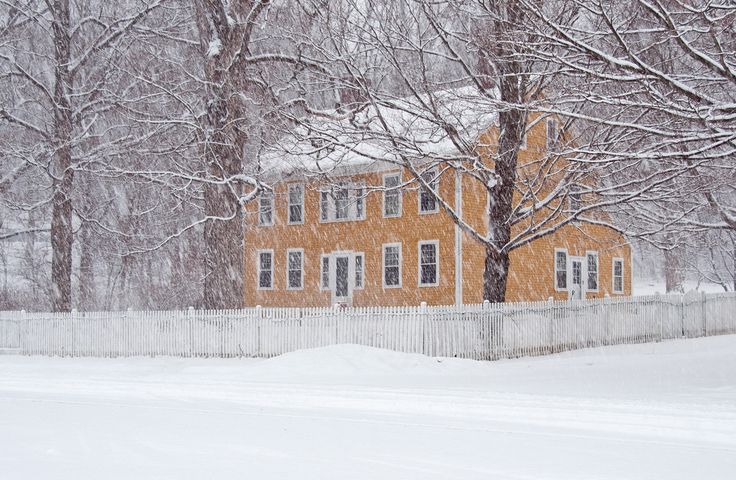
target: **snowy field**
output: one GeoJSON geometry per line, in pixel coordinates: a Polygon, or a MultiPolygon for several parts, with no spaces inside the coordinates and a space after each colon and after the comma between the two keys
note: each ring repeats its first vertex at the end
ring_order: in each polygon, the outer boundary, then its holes
{"type": "MultiPolygon", "coordinates": [[[[644,296],[660,294],[665,294],[666,290],[666,283],[664,279],[654,279],[636,278],[633,284],[633,295],[638,296],[644,296]]],[[[683,292],[690,292],[695,291],[709,293],[722,293],[725,291],[722,286],[714,283],[702,282],[698,282],[691,280],[687,280],[683,282],[683,292]]]]}
{"type": "Polygon", "coordinates": [[[468,479],[733,479],[736,471],[736,335],[572,352],[561,355],[488,363],[451,359],[437,359],[346,345],[292,353],[269,360],[99,359],[71,359],[0,356],[0,478],[5,479],[468,479]]]}

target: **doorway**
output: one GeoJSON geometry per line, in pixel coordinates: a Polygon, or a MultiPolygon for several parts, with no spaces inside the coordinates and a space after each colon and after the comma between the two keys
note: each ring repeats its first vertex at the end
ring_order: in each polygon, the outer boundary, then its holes
{"type": "Polygon", "coordinates": [[[335,252],[330,255],[329,264],[329,285],[331,293],[331,305],[340,305],[351,306],[354,287],[354,262],[352,252],[335,252]]]}
{"type": "Polygon", "coordinates": [[[571,281],[571,285],[569,291],[569,299],[574,300],[581,300],[585,298],[585,294],[583,280],[583,275],[584,257],[570,257],[570,270],[569,274],[571,281]]]}

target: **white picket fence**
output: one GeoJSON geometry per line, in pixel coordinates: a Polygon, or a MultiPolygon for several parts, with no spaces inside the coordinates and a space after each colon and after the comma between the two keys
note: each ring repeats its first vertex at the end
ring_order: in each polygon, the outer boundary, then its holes
{"type": "Polygon", "coordinates": [[[443,306],[340,308],[254,308],[225,311],[171,311],[68,313],[63,314],[12,312],[0,312],[0,351],[31,355],[82,356],[104,357],[165,355],[187,357],[269,357],[300,349],[345,343],[351,343],[432,356],[462,357],[483,360],[547,354],[568,350],[607,345],[658,341],[667,339],[736,333],[736,293],[655,296],[556,302],[537,302],[443,306]]]}

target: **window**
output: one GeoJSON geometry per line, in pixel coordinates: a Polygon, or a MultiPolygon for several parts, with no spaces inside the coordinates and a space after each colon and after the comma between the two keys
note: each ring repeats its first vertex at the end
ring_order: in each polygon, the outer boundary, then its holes
{"type": "Polygon", "coordinates": [[[439,284],[438,259],[438,241],[423,241],[419,243],[419,286],[435,286],[439,284]]]}
{"type": "MultiPolygon", "coordinates": [[[[421,186],[419,197],[419,207],[420,213],[433,213],[438,211],[438,203],[434,194],[425,188],[421,186]]],[[[437,182],[436,173],[433,169],[425,172],[421,175],[423,180],[429,185],[432,191],[437,191],[437,182]]]]}
{"type": "Polygon", "coordinates": [[[320,276],[320,289],[323,290],[329,289],[329,271],[330,257],[326,254],[321,255],[320,276]]]}
{"type": "Polygon", "coordinates": [[[364,253],[356,253],[354,258],[355,262],[354,268],[355,272],[354,287],[356,289],[362,289],[364,285],[364,253]]]}
{"type": "Polygon", "coordinates": [[[304,261],[302,249],[289,249],[287,252],[287,289],[295,290],[295,289],[303,289],[303,267],[304,261]]]}
{"type": "Polygon", "coordinates": [[[555,289],[559,291],[567,289],[567,251],[563,249],[556,249],[555,252],[555,289]]]}
{"type": "Polygon", "coordinates": [[[352,185],[342,184],[334,187],[332,190],[320,192],[320,221],[325,222],[332,221],[361,220],[365,218],[365,188],[361,185],[352,185]]]}
{"type": "Polygon", "coordinates": [[[383,284],[384,288],[388,288],[401,287],[401,244],[387,244],[383,246],[383,284]]]}
{"type": "Polygon", "coordinates": [[[383,198],[383,213],[384,217],[397,217],[401,216],[402,202],[402,194],[399,188],[401,181],[401,176],[400,172],[395,174],[388,174],[383,177],[383,185],[384,189],[383,198]]]}
{"type": "Polygon", "coordinates": [[[614,293],[624,293],[624,260],[621,258],[613,258],[613,273],[612,277],[613,279],[613,285],[612,285],[614,293]]]}
{"type": "Polygon", "coordinates": [[[547,148],[550,149],[556,147],[559,141],[559,129],[557,120],[553,119],[547,119],[547,148]]]}
{"type": "Polygon", "coordinates": [[[273,225],[273,192],[262,192],[259,198],[259,224],[264,226],[268,226],[273,225]]]}
{"type": "Polygon", "coordinates": [[[335,219],[337,220],[344,219],[348,218],[350,202],[349,194],[349,190],[345,188],[341,188],[336,191],[334,195],[335,201],[335,219]]]}
{"type": "Polygon", "coordinates": [[[273,251],[258,251],[258,289],[273,289],[273,251]]]}
{"type": "Polygon", "coordinates": [[[304,222],[304,189],[303,185],[289,185],[288,192],[288,224],[300,224],[304,222]]]}
{"type": "Polygon", "coordinates": [[[587,290],[592,291],[598,291],[598,256],[597,252],[586,252],[587,262],[587,290]]]}

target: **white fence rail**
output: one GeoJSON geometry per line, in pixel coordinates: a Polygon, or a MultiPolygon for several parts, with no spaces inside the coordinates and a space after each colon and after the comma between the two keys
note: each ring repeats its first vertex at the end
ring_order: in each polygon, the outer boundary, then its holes
{"type": "Polygon", "coordinates": [[[482,360],[546,354],[595,346],[656,341],[667,339],[736,333],[736,293],[696,294],[681,296],[654,296],[563,302],[538,302],[452,306],[337,308],[254,308],[226,311],[174,311],[71,313],[58,314],[46,313],[0,312],[0,351],[32,355],[87,356],[101,357],[166,355],[188,357],[269,357],[295,350],[344,343],[352,343],[433,356],[461,357],[482,360]]]}

